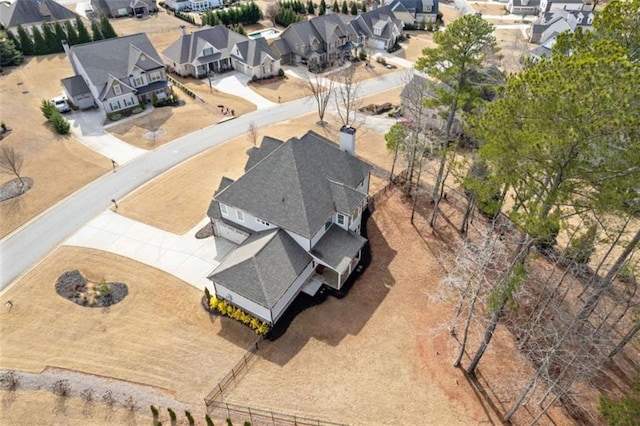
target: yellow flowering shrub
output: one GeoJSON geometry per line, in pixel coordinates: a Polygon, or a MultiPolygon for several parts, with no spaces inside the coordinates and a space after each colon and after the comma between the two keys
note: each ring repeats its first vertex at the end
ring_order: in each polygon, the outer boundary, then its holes
{"type": "Polygon", "coordinates": [[[247,325],[254,330],[256,334],[263,335],[268,332],[270,328],[268,324],[248,314],[241,309],[232,305],[225,300],[216,298],[214,295],[209,300],[209,304],[210,308],[216,310],[222,314],[247,325]]]}

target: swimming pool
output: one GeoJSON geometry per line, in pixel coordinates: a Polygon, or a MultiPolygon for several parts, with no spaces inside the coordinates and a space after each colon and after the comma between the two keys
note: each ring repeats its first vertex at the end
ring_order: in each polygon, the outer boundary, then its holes
{"type": "Polygon", "coordinates": [[[265,29],[248,34],[249,39],[255,39],[262,38],[269,39],[274,38],[280,35],[281,31],[272,28],[268,29],[265,29]]]}

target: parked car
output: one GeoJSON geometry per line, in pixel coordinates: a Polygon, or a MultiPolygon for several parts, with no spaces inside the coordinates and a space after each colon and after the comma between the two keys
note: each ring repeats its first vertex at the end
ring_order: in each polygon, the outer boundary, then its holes
{"type": "Polygon", "coordinates": [[[52,98],[51,101],[52,103],[58,111],[62,113],[69,112],[70,108],[67,102],[67,98],[64,96],[57,96],[59,97],[52,98]]]}

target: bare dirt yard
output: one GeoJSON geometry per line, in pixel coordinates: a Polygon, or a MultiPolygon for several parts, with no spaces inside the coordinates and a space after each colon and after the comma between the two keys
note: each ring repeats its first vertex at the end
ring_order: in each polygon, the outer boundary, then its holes
{"type": "MultiPolygon", "coordinates": [[[[481,365],[479,383],[468,382],[461,371],[451,366],[457,346],[445,327],[454,314],[454,301],[439,295],[444,270],[436,255],[444,251],[451,234],[445,223],[438,236],[433,235],[421,215],[414,228],[409,221],[411,207],[398,188],[388,193],[390,198],[376,203],[376,209],[367,226],[373,261],[344,299],[328,298],[324,303],[305,310],[295,318],[286,333],[276,341],[263,344],[258,352],[259,358],[225,397],[228,402],[359,425],[434,424],[500,424],[499,416],[494,411],[507,409],[518,393],[501,385],[499,380],[485,381],[485,377],[497,378],[500,371],[508,371],[524,380],[531,369],[514,350],[512,337],[501,327],[481,365]]],[[[548,419],[556,425],[572,424],[559,411],[553,411],[548,419]]],[[[525,409],[516,420],[516,424],[528,424],[532,419],[525,409]]]]}
{"type": "Polygon", "coordinates": [[[523,67],[523,60],[526,55],[538,45],[528,43],[528,42],[521,30],[503,29],[493,31],[498,46],[501,49],[499,53],[503,56],[501,62],[505,71],[510,72],[519,72],[523,67]]]}
{"type": "Polygon", "coordinates": [[[437,45],[433,41],[433,32],[411,30],[409,31],[405,31],[405,34],[409,34],[410,38],[401,43],[403,50],[393,53],[399,57],[406,59],[415,63],[418,58],[422,56],[422,49],[434,47],[437,45]]]}
{"type": "MultiPolygon", "coordinates": [[[[0,142],[2,146],[11,146],[25,159],[20,175],[34,179],[34,186],[23,195],[0,203],[0,237],[3,237],[63,198],[92,181],[110,169],[110,161],[81,144],[71,136],[58,136],[46,121],[39,108],[42,99],[49,99],[60,94],[62,89],[58,80],[72,75],[71,67],[64,54],[28,58],[22,66],[15,68],[5,68],[3,75],[0,79],[0,98],[4,100],[0,105],[0,120],[13,130],[0,142]]],[[[12,176],[2,174],[0,183],[11,180],[12,176]]]]}
{"type": "Polygon", "coordinates": [[[479,4],[470,0],[469,4],[476,12],[480,12],[484,15],[507,15],[508,11],[505,9],[506,4],[500,4],[496,2],[495,4],[479,4]]]}
{"type": "Polygon", "coordinates": [[[200,402],[255,341],[255,334],[243,325],[227,318],[210,318],[200,305],[201,292],[176,278],[156,269],[123,257],[97,250],[61,246],[0,296],[0,307],[11,301],[14,307],[0,310],[0,333],[2,340],[0,351],[0,368],[39,373],[47,366],[62,368],[152,386],[168,392],[180,401],[200,402]],[[57,279],[64,271],[78,269],[87,279],[126,283],[129,289],[127,297],[119,303],[104,309],[79,306],[57,295],[54,286],[57,279]]]}
{"type": "MultiPolygon", "coordinates": [[[[223,176],[236,179],[242,175],[247,156],[247,152],[254,144],[247,135],[242,135],[195,157],[176,167],[139,189],[119,203],[119,213],[131,218],[173,233],[184,234],[199,222],[205,215],[212,196],[223,176]],[[179,208],[166,208],[166,206],[179,206],[179,208]]],[[[334,141],[339,141],[339,118],[329,114],[325,117],[330,124],[323,128],[316,124],[318,114],[310,114],[296,119],[259,129],[258,134],[258,145],[263,136],[267,135],[283,140],[302,135],[309,130],[313,130],[334,141]]],[[[386,150],[384,135],[362,125],[357,134],[357,154],[381,169],[390,170],[392,159],[386,150]]],[[[398,88],[364,99],[365,103],[399,102],[399,94],[402,89],[398,88]]],[[[373,176],[370,190],[372,194],[386,184],[386,179],[373,176]]]]}
{"type": "Polygon", "coordinates": [[[272,80],[265,81],[261,81],[254,83],[250,83],[249,87],[258,94],[273,102],[285,102],[309,96],[308,89],[305,88],[300,80],[286,76],[283,78],[276,78],[272,80]]]}

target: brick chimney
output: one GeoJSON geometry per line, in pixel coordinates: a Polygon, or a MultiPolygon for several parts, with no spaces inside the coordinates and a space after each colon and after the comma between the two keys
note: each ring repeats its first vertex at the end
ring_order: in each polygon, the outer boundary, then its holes
{"type": "Polygon", "coordinates": [[[355,151],[356,129],[352,127],[348,126],[342,126],[340,130],[340,149],[354,156],[355,151]]]}

